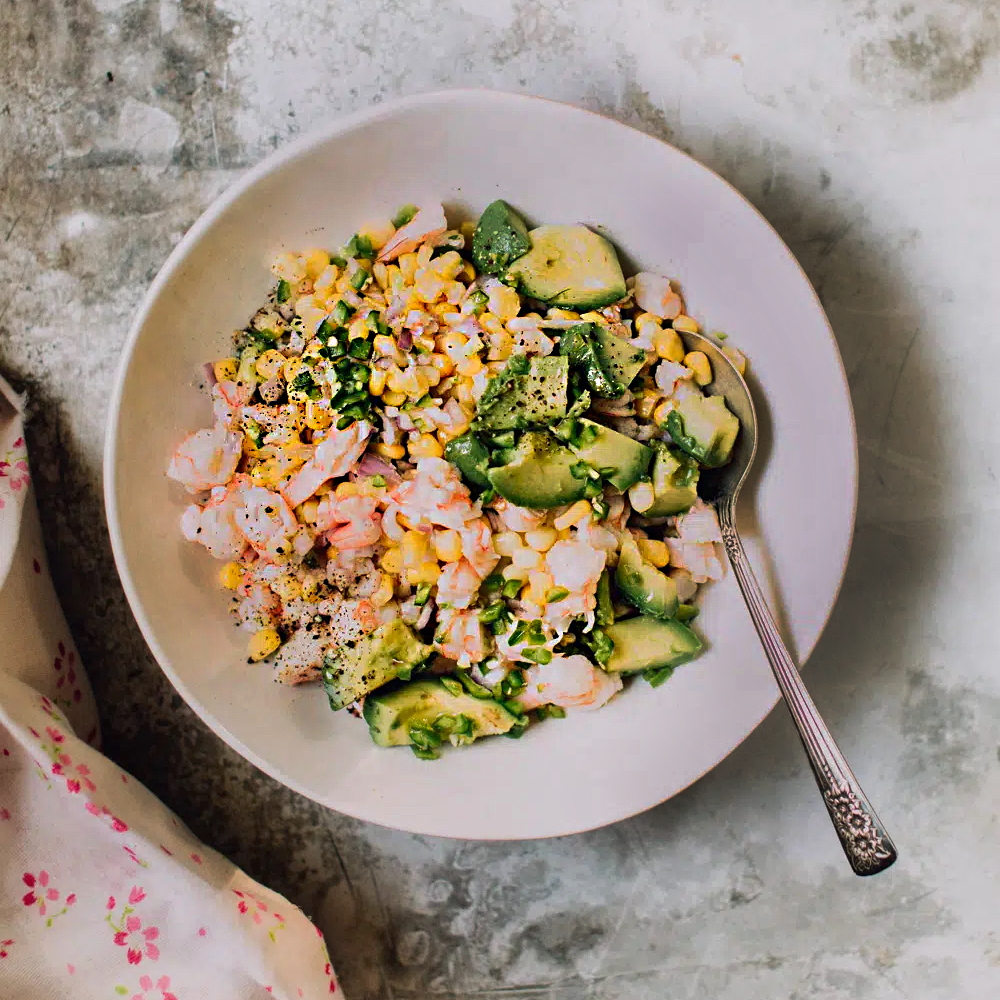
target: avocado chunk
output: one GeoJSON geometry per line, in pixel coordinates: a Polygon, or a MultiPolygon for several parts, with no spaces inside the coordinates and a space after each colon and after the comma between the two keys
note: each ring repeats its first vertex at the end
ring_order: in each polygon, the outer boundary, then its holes
{"type": "Polygon", "coordinates": [[[486,448],[474,433],[468,432],[449,441],[444,450],[444,457],[459,469],[462,476],[468,483],[481,488],[486,488],[490,485],[487,475],[489,460],[489,453],[486,448]]]}
{"type": "Polygon", "coordinates": [[[646,353],[641,349],[633,347],[628,341],[616,336],[609,328],[596,324],[596,338],[597,346],[605,366],[622,385],[627,388],[646,363],[646,353]]]}
{"type": "Polygon", "coordinates": [[[661,517],[681,513],[688,510],[698,499],[697,488],[700,472],[696,461],[678,450],[662,444],[658,450],[653,464],[651,478],[654,494],[654,501],[651,507],[644,512],[646,517],[661,517]]]}
{"type": "Polygon", "coordinates": [[[625,435],[586,418],[581,418],[573,422],[575,426],[566,442],[577,456],[599,471],[614,487],[623,492],[645,475],[653,458],[653,450],[625,435]]]}
{"type": "Polygon", "coordinates": [[[559,353],[569,358],[570,363],[583,375],[590,390],[599,396],[607,398],[617,398],[625,392],[626,386],[617,379],[597,339],[598,325],[590,322],[575,325],[564,332],[559,340],[559,353]]]}
{"type": "Polygon", "coordinates": [[[674,620],[667,620],[641,615],[606,627],[605,632],[614,641],[614,649],[604,669],[611,673],[634,673],[675,667],[692,659],[701,651],[702,644],[697,635],[686,626],[674,620]]]}
{"type": "Polygon", "coordinates": [[[666,620],[675,616],[679,602],[675,581],[644,559],[635,541],[628,537],[622,545],[616,572],[616,585],[623,597],[643,614],[666,620]]]}
{"type": "Polygon", "coordinates": [[[573,225],[545,225],[530,231],[531,249],[507,268],[504,280],[514,284],[527,296],[554,306],[583,311],[597,309],[623,298],[626,293],[624,277],[614,248],[608,240],[581,224],[573,225]]]}
{"type": "Polygon", "coordinates": [[[364,637],[352,646],[343,646],[328,653],[322,671],[322,680],[332,709],[336,711],[350,704],[403,673],[413,670],[433,653],[432,647],[421,642],[408,625],[397,618],[382,625],[373,633],[364,637]]]}
{"type": "Polygon", "coordinates": [[[439,732],[456,732],[455,742],[471,742],[480,737],[507,733],[519,722],[516,716],[493,699],[481,699],[465,692],[453,693],[438,679],[421,679],[379,692],[366,698],[363,711],[373,742],[384,747],[411,745],[411,728],[433,728],[439,732]]]}
{"type": "Polygon", "coordinates": [[[503,371],[490,380],[477,405],[477,417],[474,427],[496,431],[525,428],[534,425],[548,425],[563,418],[567,410],[569,373],[568,359],[556,356],[529,359],[522,355],[516,355],[509,360],[503,371]]]}
{"type": "Polygon", "coordinates": [[[574,502],[584,496],[589,477],[587,466],[568,449],[562,446],[553,435],[545,431],[527,431],[514,450],[510,463],[489,470],[489,479],[492,486],[501,496],[515,505],[535,509],[546,509],[574,502]]]}
{"type": "Polygon", "coordinates": [[[472,255],[474,263],[481,272],[497,275],[503,273],[513,261],[529,251],[531,243],[525,223],[504,200],[496,200],[486,207],[479,220],[472,239],[472,255]]]}
{"type": "Polygon", "coordinates": [[[740,427],[738,418],[727,408],[724,397],[720,395],[705,396],[700,393],[692,393],[684,396],[667,416],[666,429],[677,446],[706,467],[717,468],[725,465],[728,461],[740,427]]]}

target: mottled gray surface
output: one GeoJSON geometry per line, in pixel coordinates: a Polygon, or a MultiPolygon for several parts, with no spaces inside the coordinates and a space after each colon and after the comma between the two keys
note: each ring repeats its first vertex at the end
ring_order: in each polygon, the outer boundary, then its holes
{"type": "Polygon", "coordinates": [[[844,1000],[993,998],[1000,994],[999,682],[996,647],[998,497],[992,450],[1000,436],[996,399],[1000,150],[996,106],[1000,25],[994,0],[836,0],[715,3],[438,0],[371,0],[363,4],[190,0],[6,0],[0,11],[0,365],[32,390],[30,441],[55,577],[98,693],[109,754],[155,789],[208,842],[320,919],[349,998],[658,998],[844,1000]],[[131,313],[173,244],[218,192],[265,153],[324,117],[404,93],[451,85],[491,86],[546,95],[607,112],[691,151],[746,193],[787,239],[822,296],[841,345],[857,410],[862,478],[858,531],[843,596],[807,673],[810,686],[902,849],[898,866],[866,882],[849,875],[784,714],[776,712],[730,759],[677,799],[630,822],[557,842],[488,845],[419,839],[344,819],[283,790],[229,750],[187,710],[151,659],[130,616],[112,564],[100,498],[100,452],[109,385],[131,313]]]}

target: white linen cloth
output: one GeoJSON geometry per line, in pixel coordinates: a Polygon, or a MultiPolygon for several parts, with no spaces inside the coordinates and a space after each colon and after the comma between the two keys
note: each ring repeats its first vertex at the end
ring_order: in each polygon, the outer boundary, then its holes
{"type": "Polygon", "coordinates": [[[149,790],[100,753],[95,703],[48,575],[33,496],[23,434],[21,401],[0,378],[0,998],[14,1000],[215,1000],[316,1000],[338,991],[322,934],[302,912],[201,843],[149,790]]]}

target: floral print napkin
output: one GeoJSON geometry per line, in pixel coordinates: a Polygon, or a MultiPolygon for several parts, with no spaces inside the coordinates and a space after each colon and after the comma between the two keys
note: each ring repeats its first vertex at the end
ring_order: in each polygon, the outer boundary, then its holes
{"type": "Polygon", "coordinates": [[[222,856],[199,842],[177,817],[139,783],[98,751],[100,737],[94,700],[49,579],[30,482],[20,400],[0,378],[0,829],[0,996],[29,1000],[265,1000],[277,998],[312,1000],[339,992],[321,933],[296,906],[251,879],[222,856]]]}

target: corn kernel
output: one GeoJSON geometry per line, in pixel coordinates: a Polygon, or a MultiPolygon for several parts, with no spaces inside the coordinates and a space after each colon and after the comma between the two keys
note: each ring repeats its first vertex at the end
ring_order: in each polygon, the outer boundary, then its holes
{"type": "Polygon", "coordinates": [[[513,564],[510,564],[502,570],[501,576],[506,580],[526,580],[528,575],[528,570],[523,568],[518,567],[513,564]]]}
{"type": "Polygon", "coordinates": [[[278,649],[281,644],[281,637],[275,628],[265,628],[257,631],[250,640],[248,651],[249,658],[256,662],[264,659],[278,649]]]}
{"type": "Polygon", "coordinates": [[[451,360],[446,354],[438,353],[431,354],[431,366],[443,377],[449,376],[454,370],[454,366],[451,360]]]}
{"type": "Polygon", "coordinates": [[[520,536],[516,532],[510,531],[496,533],[493,538],[494,547],[498,554],[505,557],[511,557],[523,547],[520,536]]]}
{"type": "Polygon", "coordinates": [[[649,509],[653,504],[655,496],[652,484],[647,481],[639,481],[632,485],[628,490],[628,494],[631,505],[634,510],[641,513],[649,509]]]}
{"type": "Polygon", "coordinates": [[[533,594],[533,603],[545,603],[545,595],[554,587],[554,579],[549,573],[541,570],[536,570],[529,573],[528,579],[530,588],[533,594]]]}
{"type": "Polygon", "coordinates": [[[403,564],[410,569],[425,561],[427,555],[428,545],[427,535],[421,532],[410,530],[404,533],[401,545],[403,564]]]}
{"type": "Polygon", "coordinates": [[[421,376],[429,388],[435,387],[440,384],[442,376],[433,365],[427,365],[422,367],[421,372],[421,376]]]}
{"type": "Polygon", "coordinates": [[[592,515],[592,506],[585,500],[580,500],[575,503],[565,512],[553,521],[553,526],[558,531],[569,528],[578,523],[583,517],[592,515]]]}
{"type": "Polygon", "coordinates": [[[320,405],[317,401],[311,400],[306,400],[306,413],[305,420],[306,426],[313,430],[320,430],[324,429],[330,425],[332,419],[328,409],[320,405]]]}
{"type": "Polygon", "coordinates": [[[443,455],[443,449],[435,437],[430,434],[420,434],[416,439],[409,442],[409,451],[410,457],[414,459],[421,458],[441,458],[443,455]]]}
{"type": "Polygon", "coordinates": [[[671,400],[665,400],[655,408],[653,415],[653,421],[659,426],[665,426],[668,414],[675,408],[675,403],[671,400]]]}
{"type": "Polygon", "coordinates": [[[310,500],[303,503],[298,509],[300,519],[309,524],[313,524],[317,521],[319,503],[314,500],[310,500]]]}
{"type": "Polygon", "coordinates": [[[570,540],[572,536],[571,528],[567,527],[568,528],[558,529],[558,535],[560,541],[570,540]]]}
{"type": "Polygon", "coordinates": [[[280,597],[282,601],[290,601],[301,597],[302,591],[301,585],[296,578],[288,574],[283,574],[270,582],[270,588],[280,597]]]}
{"type": "Polygon", "coordinates": [[[450,563],[459,561],[462,557],[462,549],[461,538],[458,532],[452,529],[443,530],[439,529],[434,532],[433,542],[435,554],[439,560],[450,563]]]}
{"type": "Polygon", "coordinates": [[[584,312],[580,317],[581,321],[598,323],[607,326],[607,318],[597,311],[584,312]]]}
{"type": "Polygon", "coordinates": [[[513,553],[511,557],[513,564],[519,568],[530,570],[539,567],[542,561],[542,555],[533,549],[525,547],[520,547],[513,553]]]}
{"type": "Polygon", "coordinates": [[[684,345],[676,331],[671,329],[658,329],[652,336],[653,347],[659,357],[677,363],[682,362],[685,352],[684,345]]]}
{"type": "Polygon", "coordinates": [[[414,568],[407,569],[407,579],[410,584],[415,586],[436,584],[441,573],[441,569],[437,562],[427,560],[414,568]]]}
{"type": "Polygon", "coordinates": [[[660,397],[656,392],[644,392],[639,395],[635,401],[636,413],[641,419],[648,420],[650,419],[660,397]]]}
{"type": "Polygon", "coordinates": [[[374,396],[381,396],[385,390],[387,378],[387,372],[382,369],[372,369],[370,373],[368,388],[370,394],[374,396]]]}
{"type": "Polygon", "coordinates": [[[453,362],[459,361],[465,357],[465,350],[468,340],[463,334],[455,332],[451,332],[438,338],[438,345],[440,349],[453,362]]]}
{"type": "Polygon", "coordinates": [[[460,255],[457,251],[451,250],[443,254],[432,262],[433,270],[442,278],[450,281],[457,277],[464,267],[464,263],[460,255]]]}
{"type": "Polygon", "coordinates": [[[392,546],[384,552],[381,559],[381,568],[387,573],[397,575],[403,570],[403,562],[402,553],[399,547],[392,546]]]}
{"type": "Polygon", "coordinates": [[[286,361],[285,357],[279,351],[272,349],[267,350],[257,359],[255,367],[257,372],[262,378],[266,380],[271,378],[282,370],[286,361]]]}
{"type": "Polygon", "coordinates": [[[417,254],[411,253],[402,254],[398,259],[398,264],[399,270],[405,284],[412,284],[417,268],[417,254]]]}
{"type": "Polygon", "coordinates": [[[296,253],[284,253],[276,256],[272,262],[271,269],[276,276],[295,285],[305,276],[305,267],[303,259],[296,253]]]}
{"type": "Polygon", "coordinates": [[[456,365],[456,369],[459,374],[465,377],[472,378],[479,374],[483,369],[483,363],[478,356],[474,355],[461,360],[456,365]]]}
{"type": "Polygon", "coordinates": [[[520,310],[520,299],[516,290],[503,284],[494,284],[488,293],[489,311],[497,317],[502,323],[517,316],[520,310]]]}
{"type": "Polygon", "coordinates": [[[375,281],[379,288],[383,290],[387,287],[388,281],[388,270],[386,265],[381,262],[376,262],[373,267],[372,273],[375,281]]]}
{"type": "Polygon", "coordinates": [[[567,319],[576,320],[580,319],[580,314],[575,311],[558,308],[550,308],[547,312],[547,318],[554,319],[567,319]]]}
{"type": "Polygon", "coordinates": [[[417,263],[419,267],[426,267],[429,263],[435,249],[426,243],[419,247],[417,254],[417,263]]]}
{"type": "MultiPolygon", "coordinates": [[[[382,399],[385,404],[391,406],[399,406],[406,402],[407,397],[404,393],[389,391],[388,390],[383,393],[382,399]]],[[[402,453],[401,455],[397,457],[402,457],[402,453]]],[[[405,454],[405,449],[403,451],[405,454]]]]}
{"type": "Polygon", "coordinates": [[[514,346],[514,338],[509,332],[505,331],[496,335],[492,335],[490,339],[490,347],[488,355],[488,360],[493,361],[506,361],[513,352],[514,346]]]}
{"type": "Polygon", "coordinates": [[[420,274],[413,283],[417,297],[424,303],[434,303],[445,291],[445,282],[436,276],[426,272],[420,274]]]}
{"type": "Polygon", "coordinates": [[[541,527],[525,533],[524,538],[528,546],[535,551],[541,553],[547,552],[557,540],[558,536],[556,529],[548,527],[541,527]]]}
{"type": "Polygon", "coordinates": [[[373,450],[382,457],[390,460],[403,458],[406,454],[406,450],[404,446],[397,444],[392,445],[382,442],[378,442],[373,446],[373,450]]]}
{"type": "Polygon", "coordinates": [[[694,380],[700,386],[706,386],[712,381],[713,375],[710,363],[708,358],[702,351],[695,351],[687,354],[684,358],[683,363],[694,372],[694,380]]]}
{"type": "Polygon", "coordinates": [[[358,233],[359,236],[367,237],[374,249],[379,250],[390,240],[396,231],[390,220],[384,219],[365,225],[358,233]]]}
{"type": "Polygon", "coordinates": [[[335,293],[335,289],[340,275],[340,270],[336,265],[331,264],[320,273],[314,283],[313,296],[315,300],[325,304],[328,299],[335,293]]]}
{"type": "Polygon", "coordinates": [[[222,568],[219,573],[219,581],[224,588],[230,590],[236,590],[240,584],[242,579],[242,568],[238,562],[228,562],[222,568]]]}
{"type": "Polygon", "coordinates": [[[330,265],[330,259],[329,255],[325,250],[319,249],[314,249],[309,251],[304,255],[305,275],[308,279],[314,281],[330,265]]]}
{"type": "Polygon", "coordinates": [[[393,598],[394,587],[392,577],[386,573],[381,573],[379,586],[369,599],[376,608],[384,607],[393,598]]]}
{"type": "Polygon", "coordinates": [[[239,361],[235,358],[227,358],[216,362],[213,367],[214,374],[217,381],[230,381],[235,380],[239,367],[239,361]]]}
{"type": "Polygon", "coordinates": [[[298,357],[291,357],[285,363],[282,374],[286,382],[292,382],[296,376],[305,366],[304,362],[298,357]]]}
{"type": "Polygon", "coordinates": [[[461,234],[467,241],[472,239],[476,229],[476,222],[466,221],[460,224],[459,231],[461,234]]]}
{"type": "Polygon", "coordinates": [[[669,564],[669,550],[667,546],[664,542],[653,539],[637,539],[637,545],[640,552],[645,559],[657,568],[663,568],[669,564]]]}
{"type": "Polygon", "coordinates": [[[699,328],[697,323],[692,317],[682,314],[672,320],[673,329],[683,332],[694,333],[699,333],[699,328]]]}
{"type": "Polygon", "coordinates": [[[504,326],[500,319],[495,315],[490,312],[484,312],[478,319],[479,323],[488,333],[498,335],[504,331],[504,326]]]}
{"type": "Polygon", "coordinates": [[[315,603],[321,600],[324,595],[324,583],[321,575],[316,574],[314,575],[309,575],[301,582],[302,590],[302,598],[308,602],[315,603]]]}
{"type": "Polygon", "coordinates": [[[474,281],[476,277],[476,273],[475,269],[471,263],[466,262],[458,276],[458,278],[468,284],[474,281]]]}

